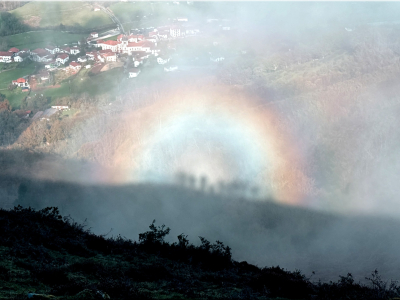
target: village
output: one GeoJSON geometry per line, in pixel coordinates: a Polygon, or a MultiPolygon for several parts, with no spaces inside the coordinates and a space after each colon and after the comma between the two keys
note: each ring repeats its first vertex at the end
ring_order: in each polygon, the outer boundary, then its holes
{"type": "MultiPolygon", "coordinates": [[[[31,49],[20,49],[13,47],[6,51],[0,52],[0,63],[20,63],[26,61],[35,62],[35,71],[22,77],[13,79],[10,83],[8,90],[18,88],[27,93],[27,98],[31,97],[33,92],[60,87],[60,83],[77,76],[82,70],[86,70],[88,75],[91,76],[114,69],[118,69],[118,74],[123,74],[123,79],[134,80],[150,65],[155,66],[164,72],[172,72],[179,71],[179,67],[172,58],[177,51],[181,41],[185,39],[194,45],[210,25],[217,26],[219,30],[230,31],[231,27],[215,25],[219,19],[209,19],[205,20],[206,27],[198,23],[191,23],[185,16],[171,20],[170,25],[144,28],[133,28],[126,33],[118,27],[115,31],[120,33],[111,37],[105,33],[92,32],[87,37],[70,44],[60,45],[51,42],[43,48],[31,49]]],[[[35,114],[32,120],[39,118],[46,119],[53,114],[69,106],[57,106],[35,114]]],[[[222,62],[225,58],[220,52],[216,53],[207,52],[206,54],[209,58],[209,63],[213,64],[222,62]]],[[[30,110],[25,116],[29,117],[30,110]]],[[[217,47],[218,42],[212,44],[217,47]]]]}

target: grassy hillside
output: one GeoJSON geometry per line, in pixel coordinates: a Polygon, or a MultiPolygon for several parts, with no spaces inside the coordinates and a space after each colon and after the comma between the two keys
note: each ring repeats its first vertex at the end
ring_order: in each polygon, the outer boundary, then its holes
{"type": "Polygon", "coordinates": [[[7,42],[10,48],[15,47],[19,49],[27,48],[31,50],[38,48],[44,47],[50,44],[60,45],[69,44],[74,42],[78,42],[82,37],[87,37],[87,34],[72,34],[64,32],[54,31],[37,31],[18,34],[7,37],[7,42]]]}
{"type": "MultiPolygon", "coordinates": [[[[28,292],[39,294],[53,294],[58,299],[101,299],[98,294],[108,295],[112,299],[336,299],[390,299],[399,295],[399,289],[396,285],[386,288],[377,273],[373,274],[372,286],[366,286],[355,283],[351,275],[342,278],[336,283],[324,284],[320,283],[314,284],[298,271],[290,273],[279,267],[268,267],[262,268],[243,262],[238,262],[231,259],[230,248],[221,242],[210,243],[207,239],[200,237],[202,245],[196,246],[192,245],[184,234],[179,235],[177,241],[169,244],[163,240],[170,232],[169,228],[152,223],[149,230],[139,235],[139,242],[134,242],[119,235],[108,238],[91,233],[83,224],[78,224],[70,217],[62,217],[57,208],[46,208],[39,211],[19,206],[11,210],[0,209],[0,224],[2,228],[0,255],[0,299],[25,299],[28,292]]],[[[33,296],[33,299],[43,299],[43,296],[33,296]]]]}
{"type": "Polygon", "coordinates": [[[108,16],[100,10],[96,12],[92,10],[92,5],[87,3],[77,2],[66,2],[62,1],[54,2],[38,2],[31,2],[10,12],[27,24],[33,27],[49,27],[61,24],[68,26],[80,26],[84,28],[93,28],[100,27],[105,25],[112,24],[112,22],[108,16]]]}

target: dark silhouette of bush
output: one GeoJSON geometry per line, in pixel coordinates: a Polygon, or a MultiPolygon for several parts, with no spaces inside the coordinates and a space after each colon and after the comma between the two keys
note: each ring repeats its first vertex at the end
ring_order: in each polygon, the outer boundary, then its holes
{"type": "Polygon", "coordinates": [[[3,266],[1,259],[13,260],[13,268],[25,270],[25,278],[56,296],[73,296],[85,290],[95,292],[100,290],[110,295],[112,299],[148,299],[177,293],[186,298],[229,299],[264,299],[268,298],[337,300],[344,299],[363,299],[368,300],[393,299],[400,295],[400,287],[394,282],[384,282],[376,270],[371,274],[369,286],[354,282],[352,275],[342,276],[337,282],[321,283],[313,283],[299,271],[291,272],[278,267],[268,267],[262,268],[246,263],[232,260],[230,248],[219,241],[212,243],[204,237],[200,237],[201,244],[197,247],[190,243],[186,234],[179,234],[177,243],[165,243],[165,237],[171,230],[164,225],[156,226],[154,220],[150,226],[150,230],[139,235],[139,244],[120,235],[108,238],[95,235],[84,224],[78,224],[70,217],[61,217],[57,207],[49,207],[39,211],[19,206],[7,211],[0,208],[0,226],[2,230],[0,237],[0,244],[7,249],[6,254],[0,258],[0,285],[8,280],[9,275],[14,272],[3,266]],[[153,295],[155,291],[162,294],[153,295]],[[150,287],[155,289],[150,293],[150,287]]]}
{"type": "Polygon", "coordinates": [[[160,226],[156,227],[155,225],[155,221],[154,219],[152,223],[149,227],[150,229],[151,230],[146,232],[139,234],[139,243],[143,245],[152,245],[156,244],[161,245],[165,243],[164,240],[165,236],[169,234],[170,230],[170,228],[165,228],[165,225],[160,226]]]}

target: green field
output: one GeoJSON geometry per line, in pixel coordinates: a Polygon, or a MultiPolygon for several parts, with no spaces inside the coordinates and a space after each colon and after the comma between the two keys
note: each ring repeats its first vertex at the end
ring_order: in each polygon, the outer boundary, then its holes
{"type": "Polygon", "coordinates": [[[65,44],[69,44],[73,42],[77,42],[83,37],[88,37],[84,34],[72,34],[64,32],[54,31],[36,31],[34,32],[30,32],[13,35],[7,37],[7,42],[10,48],[13,47],[20,49],[29,48],[27,49],[33,50],[37,48],[42,48],[52,43],[60,46],[65,44]]]}
{"type": "Polygon", "coordinates": [[[4,71],[0,73],[0,90],[6,89],[13,79],[14,80],[15,80],[26,75],[31,75],[35,68],[34,62],[33,64],[32,62],[27,65],[21,68],[17,68],[10,70],[4,71]]]}
{"type": "Polygon", "coordinates": [[[5,94],[11,105],[13,109],[19,108],[22,99],[27,96],[27,92],[22,92],[21,88],[17,88],[12,91],[10,91],[7,89],[12,80],[15,80],[23,76],[32,74],[35,68],[35,63],[30,62],[22,67],[18,67],[14,69],[1,72],[0,75],[0,93],[5,94]]]}
{"type": "Polygon", "coordinates": [[[21,103],[24,98],[25,97],[26,97],[28,93],[26,92],[22,92],[22,88],[18,88],[10,92],[8,89],[4,90],[0,90],[0,93],[5,95],[7,100],[8,100],[12,108],[12,109],[16,109],[20,108],[21,103]]]}
{"type": "Polygon", "coordinates": [[[102,94],[111,93],[117,88],[118,84],[123,77],[123,73],[121,68],[116,68],[109,71],[103,72],[98,74],[94,76],[88,76],[89,70],[82,70],[77,76],[70,80],[68,79],[61,83],[61,87],[54,89],[49,89],[44,91],[44,95],[52,98],[53,103],[59,98],[74,95],[72,94],[79,95],[86,93],[91,96],[101,95],[102,94]]]}
{"type": "Polygon", "coordinates": [[[104,26],[113,23],[109,17],[102,11],[92,11],[93,6],[89,3],[56,1],[52,2],[42,1],[44,2],[34,1],[23,6],[11,11],[9,11],[22,21],[34,27],[42,27],[53,26],[61,24],[69,26],[81,26],[85,28],[94,28],[104,26]]]}

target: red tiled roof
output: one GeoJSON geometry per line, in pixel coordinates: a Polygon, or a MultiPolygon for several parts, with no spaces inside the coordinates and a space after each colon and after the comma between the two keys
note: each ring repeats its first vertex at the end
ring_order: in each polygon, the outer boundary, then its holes
{"type": "Polygon", "coordinates": [[[10,58],[13,54],[14,53],[8,52],[0,52],[0,56],[10,56],[10,58]]]}
{"type": "Polygon", "coordinates": [[[117,41],[109,40],[107,41],[102,44],[110,45],[114,46],[119,44],[119,42],[117,41]]]}
{"type": "Polygon", "coordinates": [[[19,83],[24,83],[27,81],[23,78],[18,78],[17,81],[19,83]]]}
{"type": "Polygon", "coordinates": [[[70,57],[66,54],[61,54],[56,57],[62,59],[65,60],[63,59],[70,57]]]}
{"type": "Polygon", "coordinates": [[[34,53],[38,55],[39,56],[46,56],[48,53],[45,49],[39,48],[32,51],[32,53],[34,53]]]}
{"type": "Polygon", "coordinates": [[[103,53],[102,56],[106,57],[111,56],[115,56],[115,53],[111,52],[106,52],[108,53],[103,53]]]}
{"type": "Polygon", "coordinates": [[[15,53],[19,52],[19,49],[14,47],[10,49],[9,48],[8,52],[12,52],[15,53]]]}

